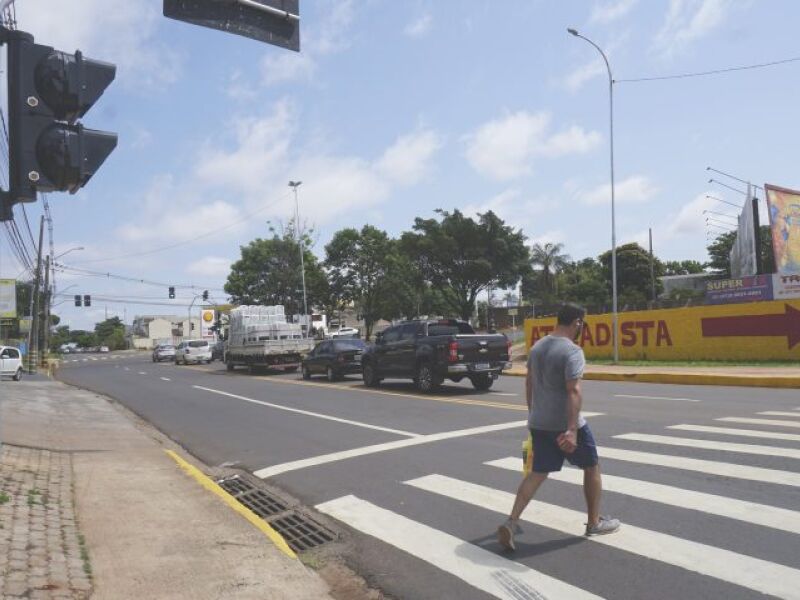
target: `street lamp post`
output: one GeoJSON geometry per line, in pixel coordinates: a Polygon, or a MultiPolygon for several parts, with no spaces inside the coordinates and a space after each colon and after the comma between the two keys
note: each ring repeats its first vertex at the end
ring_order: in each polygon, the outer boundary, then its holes
{"type": "Polygon", "coordinates": [[[610,167],[611,201],[612,257],[612,323],[613,357],[614,364],[619,361],[618,308],[617,275],[616,242],[615,209],[615,183],[614,166],[613,87],[613,77],[609,62],[605,53],[596,43],[580,34],[576,29],[568,28],[568,33],[585,41],[594,47],[601,55],[607,68],[609,83],[609,109],[610,167]]]}
{"type": "Polygon", "coordinates": [[[307,295],[304,265],[304,246],[301,238],[299,220],[299,208],[298,193],[297,188],[303,183],[300,181],[291,181],[287,184],[293,188],[295,201],[295,223],[297,240],[300,248],[301,270],[304,314],[307,320],[306,327],[306,334],[309,334],[311,325],[309,320],[308,313],[307,295]]]}

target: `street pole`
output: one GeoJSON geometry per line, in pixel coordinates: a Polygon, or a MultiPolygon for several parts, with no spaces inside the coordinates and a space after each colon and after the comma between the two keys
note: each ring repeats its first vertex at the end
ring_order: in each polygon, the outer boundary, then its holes
{"type": "Polygon", "coordinates": [[[40,320],[39,312],[40,310],[40,291],[42,268],[42,252],[44,229],[44,215],[40,219],[40,228],[35,282],[33,292],[33,305],[31,329],[29,337],[28,360],[29,373],[35,373],[38,360],[39,332],[40,320]]]}
{"type": "Polygon", "coordinates": [[[304,264],[304,245],[301,238],[300,231],[298,193],[297,188],[303,183],[300,181],[290,181],[288,185],[293,188],[295,200],[295,218],[296,236],[300,250],[301,272],[303,296],[303,301],[304,313],[306,320],[306,336],[308,337],[310,331],[311,325],[308,313],[307,293],[306,286],[304,264]]]}
{"type": "Polygon", "coordinates": [[[52,291],[50,287],[50,256],[45,257],[45,276],[44,291],[45,297],[44,318],[43,341],[43,351],[39,362],[43,365],[45,364],[44,357],[49,352],[50,330],[52,291]]]}
{"type": "Polygon", "coordinates": [[[613,86],[614,82],[609,62],[605,53],[597,44],[580,34],[577,30],[570,28],[566,31],[574,36],[582,39],[592,45],[601,55],[607,68],[609,84],[609,116],[610,160],[611,201],[612,255],[612,315],[613,361],[616,365],[619,361],[618,306],[616,244],[615,201],[614,143],[613,98],[613,86]]]}
{"type": "Polygon", "coordinates": [[[649,242],[650,264],[650,268],[652,301],[655,303],[656,299],[656,291],[654,269],[654,258],[653,247],[652,228],[649,228],[649,242]]]}

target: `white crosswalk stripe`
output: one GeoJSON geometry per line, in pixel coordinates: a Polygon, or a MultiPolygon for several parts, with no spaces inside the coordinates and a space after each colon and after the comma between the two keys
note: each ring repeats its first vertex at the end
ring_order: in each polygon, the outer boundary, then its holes
{"type": "Polygon", "coordinates": [[[754,430],[708,426],[688,424],[681,424],[677,425],[668,426],[667,429],[726,435],[733,435],[739,437],[763,438],[767,439],[791,441],[800,441],[800,434],[754,430]]]}
{"type": "Polygon", "coordinates": [[[714,450],[725,452],[741,453],[768,456],[778,456],[796,459],[800,459],[800,449],[786,448],[770,446],[749,444],[733,443],[658,435],[633,433],[612,436],[616,439],[685,447],[714,450]]]}
{"type": "Polygon", "coordinates": [[[800,418],[800,414],[796,412],[784,411],[766,411],[757,413],[758,415],[773,416],[784,416],[800,418]]]}
{"type": "Polygon", "coordinates": [[[471,544],[467,543],[456,537],[430,527],[351,495],[336,499],[316,506],[317,510],[334,517],[363,533],[379,539],[416,557],[429,562],[444,571],[453,574],[474,587],[498,598],[512,600],[545,598],[579,600],[600,598],[595,595],[471,544]]]}
{"type": "MultiPolygon", "coordinates": [[[[800,512],[713,494],[704,493],[651,482],[610,475],[602,474],[603,490],[626,495],[650,501],[679,507],[733,519],[779,530],[794,534],[800,534],[800,512]]],[[[583,485],[583,472],[576,468],[568,468],[561,471],[549,474],[548,479],[579,485],[583,485]]],[[[521,472],[521,458],[508,457],[484,463],[510,471],[521,472]]]]}
{"type": "MultiPolygon", "coordinates": [[[[728,550],[625,524],[613,535],[590,537],[590,541],[672,565],[766,594],[788,599],[800,599],[800,570],[737,553],[728,550]]],[[[404,482],[419,489],[428,491],[458,501],[506,515],[514,501],[514,494],[441,475],[430,475],[404,482]]],[[[523,514],[522,519],[552,529],[578,536],[582,534],[582,524],[585,519],[584,513],[534,500],[523,514]]]]}
{"type": "Polygon", "coordinates": [[[800,428],[800,421],[775,420],[767,419],[750,418],[740,417],[724,417],[715,419],[715,420],[725,422],[749,424],[758,425],[800,428]]]}

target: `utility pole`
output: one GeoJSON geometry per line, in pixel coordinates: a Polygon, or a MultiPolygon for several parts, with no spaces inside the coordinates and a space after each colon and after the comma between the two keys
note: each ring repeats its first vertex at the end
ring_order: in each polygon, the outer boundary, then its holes
{"type": "Polygon", "coordinates": [[[45,274],[44,293],[45,297],[43,338],[42,351],[40,359],[40,364],[45,365],[45,357],[49,352],[52,295],[50,285],[50,255],[45,258],[45,274]]]}
{"type": "Polygon", "coordinates": [[[656,298],[656,291],[654,269],[653,239],[652,236],[652,228],[649,228],[649,243],[650,265],[650,270],[652,294],[652,300],[655,304],[656,298]]]}
{"type": "Polygon", "coordinates": [[[296,208],[295,215],[296,236],[300,250],[302,284],[304,312],[306,320],[306,332],[307,338],[310,332],[311,322],[308,313],[308,308],[306,287],[304,263],[304,245],[302,241],[301,236],[299,217],[299,208],[298,193],[297,188],[303,183],[300,181],[290,181],[288,185],[293,188],[296,208]]]}
{"type": "Polygon", "coordinates": [[[30,373],[35,373],[38,362],[39,329],[40,323],[40,289],[42,269],[42,256],[44,228],[44,215],[40,219],[40,226],[35,283],[33,291],[33,307],[31,331],[29,337],[29,343],[28,366],[30,373]]]}

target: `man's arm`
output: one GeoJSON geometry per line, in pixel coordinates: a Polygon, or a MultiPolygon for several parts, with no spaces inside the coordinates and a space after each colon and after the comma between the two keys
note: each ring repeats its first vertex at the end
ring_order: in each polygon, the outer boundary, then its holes
{"type": "Polygon", "coordinates": [[[582,399],[580,379],[575,379],[566,381],[567,397],[567,429],[558,439],[559,446],[565,453],[573,453],[577,447],[577,440],[578,418],[581,409],[582,399]]]}
{"type": "Polygon", "coordinates": [[[528,413],[530,414],[533,405],[534,383],[534,374],[532,369],[529,365],[527,372],[526,381],[526,392],[525,396],[528,409],[528,413]]]}

